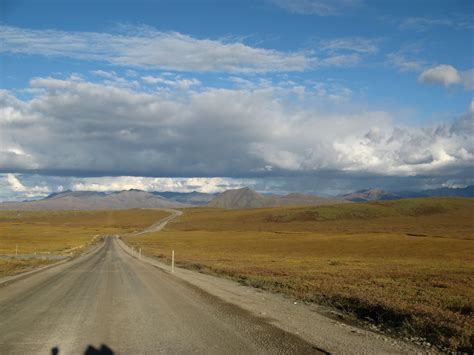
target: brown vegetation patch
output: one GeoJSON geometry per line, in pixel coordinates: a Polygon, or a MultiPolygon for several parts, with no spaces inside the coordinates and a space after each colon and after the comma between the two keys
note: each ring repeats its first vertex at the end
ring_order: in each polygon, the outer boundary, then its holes
{"type": "MultiPolygon", "coordinates": [[[[88,245],[93,242],[95,236],[104,235],[122,234],[144,229],[162,218],[166,217],[169,213],[162,210],[144,209],[135,209],[131,210],[89,211],[45,211],[41,212],[23,211],[0,211],[0,255],[16,255],[18,245],[18,253],[23,255],[27,254],[50,255],[69,253],[79,253],[88,245]]],[[[38,260],[34,258],[27,260],[19,260],[13,259],[0,260],[0,277],[21,272],[53,262],[55,260],[38,260]]]]}
{"type": "Polygon", "coordinates": [[[441,348],[462,351],[472,351],[473,343],[474,316],[472,310],[474,306],[474,199],[420,199],[312,207],[295,207],[249,210],[220,210],[201,208],[186,210],[184,215],[162,232],[128,240],[130,244],[141,247],[145,253],[169,259],[171,249],[175,250],[177,263],[195,270],[230,277],[244,284],[281,293],[298,299],[330,305],[408,336],[421,336],[441,348]],[[406,237],[410,234],[424,237],[406,237]]]}

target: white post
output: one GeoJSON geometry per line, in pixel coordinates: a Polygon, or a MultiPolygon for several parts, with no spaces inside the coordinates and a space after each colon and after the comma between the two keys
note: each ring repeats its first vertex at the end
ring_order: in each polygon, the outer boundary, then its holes
{"type": "Polygon", "coordinates": [[[18,254],[18,244],[16,244],[16,257],[18,254]]]}
{"type": "Polygon", "coordinates": [[[139,250],[138,259],[142,258],[141,257],[141,247],[139,250]]]}
{"type": "Polygon", "coordinates": [[[175,257],[174,250],[172,250],[172,259],[171,272],[174,273],[174,261],[175,257]]]}

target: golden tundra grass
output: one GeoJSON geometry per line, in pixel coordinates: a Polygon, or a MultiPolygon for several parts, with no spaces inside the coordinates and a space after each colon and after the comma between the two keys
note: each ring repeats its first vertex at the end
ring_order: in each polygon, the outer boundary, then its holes
{"type": "MultiPolygon", "coordinates": [[[[94,236],[109,234],[122,234],[144,229],[169,214],[161,210],[143,209],[145,210],[134,209],[135,210],[99,211],[49,211],[41,212],[19,211],[0,211],[0,256],[7,254],[15,254],[17,244],[19,254],[59,254],[67,252],[74,248],[74,252],[78,252],[93,241],[94,236]]],[[[10,275],[37,266],[52,262],[47,260],[24,260],[0,258],[0,276],[10,275]]]]}
{"type": "Polygon", "coordinates": [[[408,336],[421,336],[445,349],[471,351],[473,346],[474,308],[474,199],[414,199],[387,202],[363,203],[315,207],[294,207],[246,210],[222,210],[203,208],[187,209],[178,220],[169,224],[166,230],[144,236],[125,238],[129,244],[142,247],[146,253],[167,259],[172,249],[176,251],[176,258],[182,266],[233,278],[245,284],[282,293],[298,299],[330,305],[408,336]]]}

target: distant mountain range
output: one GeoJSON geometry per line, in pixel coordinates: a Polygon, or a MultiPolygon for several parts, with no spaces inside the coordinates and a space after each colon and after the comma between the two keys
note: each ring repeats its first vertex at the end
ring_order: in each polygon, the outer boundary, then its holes
{"type": "Polygon", "coordinates": [[[242,189],[228,190],[216,196],[208,205],[209,207],[233,209],[244,208],[255,208],[270,207],[294,205],[320,205],[340,203],[347,203],[348,201],[342,199],[332,198],[325,198],[316,196],[293,193],[284,196],[272,195],[262,195],[248,188],[240,188],[242,189]]]}
{"type": "Polygon", "coordinates": [[[21,202],[6,202],[0,203],[0,210],[90,210],[113,209],[146,208],[171,208],[188,207],[189,205],[175,201],[143,191],[133,190],[116,192],[108,194],[100,192],[77,192],[67,191],[53,194],[41,200],[21,202]]]}
{"type": "Polygon", "coordinates": [[[248,188],[229,190],[219,194],[210,194],[193,191],[188,193],[172,192],[146,192],[138,190],[119,191],[110,193],[87,191],[68,191],[52,194],[41,200],[18,202],[0,202],[0,210],[89,210],[143,208],[180,208],[198,206],[206,206],[217,208],[235,209],[240,208],[258,208],[297,205],[310,205],[314,206],[332,204],[354,202],[391,200],[406,198],[433,197],[474,197],[474,185],[463,188],[445,188],[417,191],[390,192],[375,188],[363,190],[335,197],[325,197],[295,193],[282,196],[278,195],[261,194],[248,188]]]}
{"type": "Polygon", "coordinates": [[[433,189],[425,190],[417,192],[398,192],[397,194],[403,198],[422,197],[474,197],[474,185],[473,185],[462,188],[452,188],[448,187],[433,189]]]}
{"type": "Polygon", "coordinates": [[[451,188],[447,187],[443,188],[413,191],[389,192],[376,188],[361,190],[349,194],[341,195],[340,197],[347,200],[355,202],[387,200],[393,200],[405,198],[437,197],[474,197],[474,185],[463,188],[451,188]]]}

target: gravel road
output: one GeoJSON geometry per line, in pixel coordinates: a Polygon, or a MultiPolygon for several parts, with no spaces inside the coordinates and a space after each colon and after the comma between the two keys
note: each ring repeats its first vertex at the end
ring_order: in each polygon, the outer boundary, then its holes
{"type": "Polygon", "coordinates": [[[116,238],[108,236],[102,246],[93,252],[68,262],[0,287],[0,354],[83,354],[88,347],[102,348],[104,354],[108,348],[115,354],[170,353],[236,354],[267,353],[321,353],[316,347],[298,337],[269,324],[266,320],[221,300],[160,269],[131,257],[120,247],[116,238]]]}

